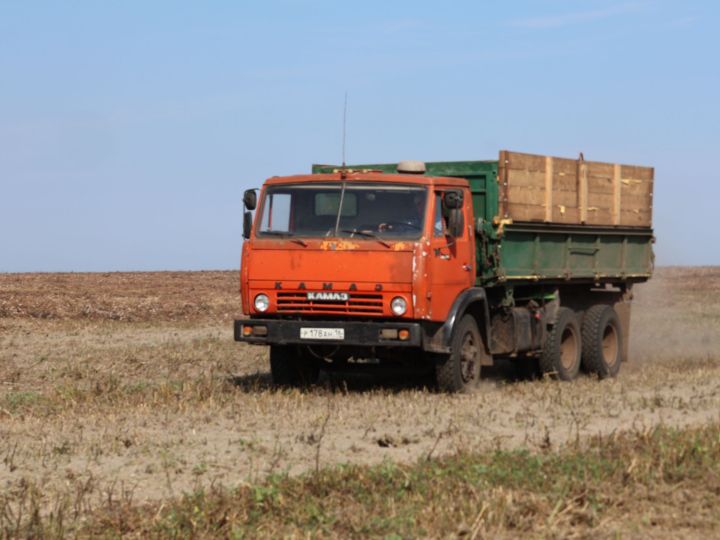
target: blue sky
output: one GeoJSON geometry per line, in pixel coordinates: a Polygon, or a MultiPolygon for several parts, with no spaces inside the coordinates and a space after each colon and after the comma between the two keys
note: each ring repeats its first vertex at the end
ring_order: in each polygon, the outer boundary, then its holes
{"type": "Polygon", "coordinates": [[[89,271],[238,268],[241,242],[241,192],[271,176],[309,171],[312,162],[340,162],[343,98],[348,91],[347,161],[352,162],[493,159],[504,149],[573,157],[582,151],[587,159],[653,165],[656,169],[655,212],[657,264],[720,264],[716,227],[720,196],[720,6],[717,2],[534,0],[507,2],[243,2],[82,1],[48,2],[0,0],[0,271],[89,271]]]}

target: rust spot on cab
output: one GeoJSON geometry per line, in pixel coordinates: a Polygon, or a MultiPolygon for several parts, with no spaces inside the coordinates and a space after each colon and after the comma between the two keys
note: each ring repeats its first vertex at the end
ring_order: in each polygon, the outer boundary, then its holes
{"type": "Polygon", "coordinates": [[[325,251],[330,250],[335,251],[356,250],[360,244],[344,240],[338,240],[328,241],[326,240],[321,242],[320,249],[325,251]]]}

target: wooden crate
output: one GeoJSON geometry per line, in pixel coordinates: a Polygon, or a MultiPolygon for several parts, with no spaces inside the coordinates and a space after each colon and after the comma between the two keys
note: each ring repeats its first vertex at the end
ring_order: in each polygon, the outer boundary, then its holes
{"type": "Polygon", "coordinates": [[[569,159],[504,151],[500,151],[498,172],[500,217],[519,222],[547,222],[551,223],[650,227],[652,223],[652,207],[654,168],[588,161],[582,159],[569,159]]]}

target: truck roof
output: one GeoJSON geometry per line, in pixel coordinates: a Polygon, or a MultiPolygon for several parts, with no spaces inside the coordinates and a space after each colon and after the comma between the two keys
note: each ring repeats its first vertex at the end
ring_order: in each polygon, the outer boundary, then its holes
{"type": "Polygon", "coordinates": [[[334,182],[343,181],[399,183],[426,185],[434,185],[438,184],[462,187],[468,187],[467,180],[459,178],[413,174],[388,173],[372,170],[364,170],[346,169],[343,174],[339,171],[330,173],[295,175],[269,178],[266,182],[267,185],[272,185],[296,183],[323,182],[334,182]]]}

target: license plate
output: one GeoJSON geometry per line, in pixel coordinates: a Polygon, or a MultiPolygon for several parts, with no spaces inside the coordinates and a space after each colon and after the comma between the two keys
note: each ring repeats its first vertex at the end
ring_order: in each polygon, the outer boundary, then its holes
{"type": "Polygon", "coordinates": [[[344,340],[344,328],[300,328],[300,338],[303,339],[330,340],[344,340]]]}

